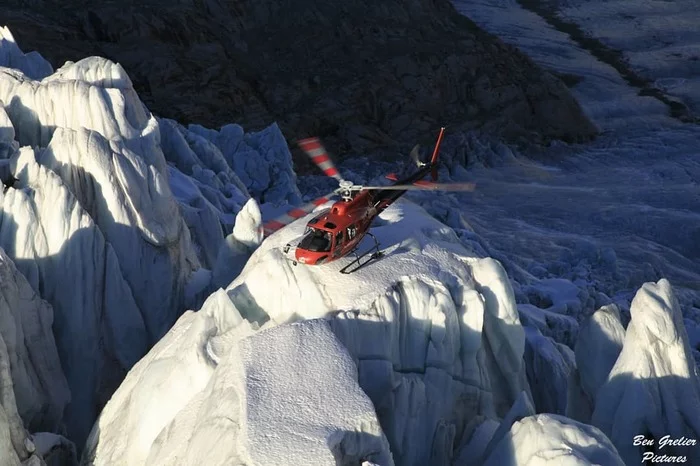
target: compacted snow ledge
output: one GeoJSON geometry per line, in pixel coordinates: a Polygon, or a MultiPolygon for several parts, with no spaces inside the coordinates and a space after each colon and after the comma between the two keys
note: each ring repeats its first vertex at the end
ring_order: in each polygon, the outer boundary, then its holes
{"type": "Polygon", "coordinates": [[[327,322],[319,319],[270,329],[242,341],[240,346],[243,365],[243,419],[240,441],[244,451],[248,452],[252,464],[283,466],[291,464],[320,465],[333,464],[334,460],[340,464],[359,464],[366,460],[384,466],[393,465],[388,443],[382,432],[371,401],[360,388],[357,382],[357,369],[346,348],[338,341],[327,322]]]}

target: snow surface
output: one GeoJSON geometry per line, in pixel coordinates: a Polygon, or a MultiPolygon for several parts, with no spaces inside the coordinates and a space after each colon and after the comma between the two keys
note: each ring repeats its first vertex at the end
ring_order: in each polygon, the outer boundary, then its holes
{"type": "MultiPolygon", "coordinates": [[[[559,278],[569,280],[593,301],[582,299],[584,315],[612,301],[620,305],[625,315],[633,294],[645,282],[668,278],[676,289],[686,316],[696,323],[700,318],[700,270],[697,247],[700,231],[700,191],[697,187],[700,174],[698,141],[700,131],[696,125],[685,125],[668,116],[668,108],[655,98],[639,96],[639,89],[629,85],[614,68],[584,50],[565,33],[554,29],[541,17],[512,0],[452,1],[456,8],[489,31],[524,51],[541,65],[556,72],[574,74],[580,81],[571,88],[584,109],[604,132],[596,141],[583,145],[554,144],[549,149],[520,151],[499,144],[460,135],[446,138],[442,155],[456,163],[441,176],[478,183],[475,194],[443,196],[441,210],[455,209],[467,213],[471,232],[458,232],[463,239],[481,244],[488,254],[502,260],[512,279],[523,285],[539,285],[540,279],[559,278]],[[467,172],[458,165],[468,165],[467,172]]],[[[678,10],[674,3],[643,0],[614,2],[593,1],[565,3],[578,5],[581,15],[576,18],[586,32],[598,27],[619,28],[616,36],[627,40],[617,48],[626,54],[625,44],[644,43],[666,36],[694,47],[696,35],[678,34],[672,22],[645,15],[663,10],[678,18],[678,10]],[[649,18],[642,23],[615,14],[624,8],[636,16],[649,18]],[[634,28],[634,35],[622,34],[634,28]]],[[[445,218],[447,225],[464,229],[462,224],[445,218]]],[[[536,2],[545,11],[552,3],[536,2]]],[[[687,71],[696,65],[686,60],[687,71]]],[[[653,55],[655,49],[639,48],[653,55]]]]}
{"type": "MultiPolygon", "coordinates": [[[[661,122],[667,122],[666,105],[652,97],[639,96],[638,89],[629,86],[623,77],[609,64],[602,62],[575,42],[566,32],[558,31],[540,16],[524,8],[518,0],[451,0],[456,9],[486,30],[500,37],[504,42],[515,45],[542,67],[560,73],[570,75],[581,80],[571,90],[584,110],[603,131],[622,130],[639,127],[653,129],[661,122]]],[[[604,0],[581,2],[597,8],[610,3],[604,0]]],[[[636,6],[649,0],[625,0],[615,3],[628,3],[633,10],[636,6]]],[[[547,8],[547,2],[536,0],[536,5],[547,8]]],[[[618,24],[626,22],[618,19],[618,24]]]]}
{"type": "Polygon", "coordinates": [[[243,368],[242,379],[245,398],[243,406],[240,441],[252,464],[283,465],[293,464],[318,465],[332,464],[336,460],[342,464],[355,464],[369,461],[378,465],[393,465],[388,443],[383,434],[372,403],[357,383],[357,367],[345,348],[333,333],[328,323],[322,320],[313,320],[269,329],[242,341],[240,347],[243,368]],[[272,425],[278,425],[271,439],[266,435],[272,425]]]}

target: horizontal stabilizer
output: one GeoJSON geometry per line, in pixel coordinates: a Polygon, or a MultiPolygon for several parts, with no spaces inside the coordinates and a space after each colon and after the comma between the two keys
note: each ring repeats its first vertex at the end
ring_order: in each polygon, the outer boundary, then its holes
{"type": "Polygon", "coordinates": [[[397,181],[398,179],[397,175],[394,173],[390,173],[385,176],[385,178],[391,181],[397,181]]]}

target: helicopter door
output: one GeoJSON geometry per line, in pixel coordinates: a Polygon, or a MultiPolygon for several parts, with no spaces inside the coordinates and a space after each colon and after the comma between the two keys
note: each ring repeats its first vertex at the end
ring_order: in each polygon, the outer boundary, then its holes
{"type": "Polygon", "coordinates": [[[343,234],[343,230],[340,230],[336,235],[335,239],[334,256],[338,256],[342,253],[344,239],[343,234]]]}

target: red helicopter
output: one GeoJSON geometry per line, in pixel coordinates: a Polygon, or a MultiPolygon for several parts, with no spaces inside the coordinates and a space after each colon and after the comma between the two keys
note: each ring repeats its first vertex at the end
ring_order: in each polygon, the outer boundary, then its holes
{"type": "Polygon", "coordinates": [[[307,215],[319,206],[325,204],[336,194],[342,198],[331,206],[320,211],[308,222],[304,235],[284,246],[284,252],[295,264],[316,265],[329,263],[354,252],[356,258],[339,272],[346,273],[353,272],[381,255],[377,239],[369,230],[374,219],[384,210],[408,190],[430,190],[473,191],[476,186],[472,183],[457,183],[443,184],[437,183],[437,160],[445,128],[441,127],[429,164],[420,161],[417,146],[411,151],[411,157],[419,168],[415,173],[399,180],[396,174],[390,174],[385,177],[395,183],[387,186],[368,186],[356,185],[342,178],[325,149],[318,138],[310,138],[299,141],[299,146],[326,175],[338,179],[340,187],[332,192],[301,207],[293,209],[281,216],[264,224],[264,235],[268,236],[292,222],[307,215]],[[374,239],[374,246],[362,254],[357,254],[358,245],[366,234],[374,239]],[[430,173],[431,181],[423,180],[430,173]],[[362,260],[369,255],[368,260],[362,260]]]}

